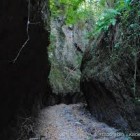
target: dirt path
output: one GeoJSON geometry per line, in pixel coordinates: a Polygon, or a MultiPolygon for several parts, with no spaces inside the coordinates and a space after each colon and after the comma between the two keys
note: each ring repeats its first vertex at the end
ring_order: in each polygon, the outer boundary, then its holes
{"type": "Polygon", "coordinates": [[[85,105],[79,104],[69,105],[59,104],[61,105],[57,105],[49,107],[48,107],[40,112],[40,115],[37,122],[37,129],[36,131],[37,135],[41,135],[46,137],[46,139],[44,140],[127,140],[129,139],[122,136],[116,136],[117,129],[112,128],[107,125],[103,123],[98,122],[97,120],[90,116],[90,115],[86,110],[84,106],[85,105]],[[104,136],[101,134],[111,135],[113,136],[104,136]]]}

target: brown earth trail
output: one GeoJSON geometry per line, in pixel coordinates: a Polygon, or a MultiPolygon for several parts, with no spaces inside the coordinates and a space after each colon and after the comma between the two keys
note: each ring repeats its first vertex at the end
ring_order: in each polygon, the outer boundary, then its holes
{"type": "Polygon", "coordinates": [[[37,126],[35,131],[36,131],[37,136],[45,136],[46,139],[44,140],[127,140],[129,139],[124,136],[118,136],[116,135],[118,131],[118,130],[111,127],[110,127],[104,123],[99,122],[92,116],[90,114],[86,109],[85,105],[81,104],[77,104],[69,105],[61,104],[59,105],[51,106],[44,109],[40,111],[39,117],[37,120],[37,126]],[[107,135],[112,135],[110,136],[103,136],[104,134],[107,135]]]}

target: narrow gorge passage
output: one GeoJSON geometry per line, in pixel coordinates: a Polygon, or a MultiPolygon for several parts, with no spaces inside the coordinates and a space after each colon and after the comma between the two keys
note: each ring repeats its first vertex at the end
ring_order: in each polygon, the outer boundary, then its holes
{"type": "Polygon", "coordinates": [[[131,136],[133,140],[140,140],[140,23],[140,0],[13,0],[1,0],[0,5],[0,112],[0,140],[93,140],[132,140],[127,136],[131,136]]]}
{"type": "Polygon", "coordinates": [[[86,109],[86,108],[85,104],[80,103],[78,104],[73,104],[69,105],[61,104],[48,107],[41,110],[39,114],[39,118],[37,118],[36,131],[37,136],[35,137],[39,137],[42,136],[42,140],[127,140],[129,139],[122,136],[117,136],[117,132],[118,134],[119,132],[117,129],[110,127],[104,123],[99,122],[92,116],[90,114],[86,109]],[[106,135],[111,135],[109,136],[106,135]]]}

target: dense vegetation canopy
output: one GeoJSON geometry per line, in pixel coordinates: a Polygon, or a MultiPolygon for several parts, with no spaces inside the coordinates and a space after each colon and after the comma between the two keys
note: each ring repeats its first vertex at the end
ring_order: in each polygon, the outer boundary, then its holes
{"type": "Polygon", "coordinates": [[[93,30],[95,34],[100,32],[102,30],[107,30],[110,24],[115,25],[117,15],[119,15],[123,12],[129,11],[131,9],[130,4],[131,4],[131,0],[57,0],[51,0],[50,4],[52,17],[55,17],[60,14],[64,16],[65,16],[66,22],[66,24],[74,24],[78,22],[83,20],[86,21],[86,19],[91,18],[92,18],[95,20],[96,24],[95,28],[93,30]]]}

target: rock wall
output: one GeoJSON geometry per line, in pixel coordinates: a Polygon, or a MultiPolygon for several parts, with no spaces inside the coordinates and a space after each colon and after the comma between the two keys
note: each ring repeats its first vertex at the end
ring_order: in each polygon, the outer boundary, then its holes
{"type": "Polygon", "coordinates": [[[6,139],[10,140],[10,135],[6,129],[9,125],[14,116],[20,111],[25,115],[29,114],[33,111],[33,107],[42,102],[41,99],[45,94],[49,92],[47,86],[49,89],[48,81],[48,77],[50,68],[47,53],[47,49],[46,49],[49,44],[49,31],[44,27],[49,27],[49,0],[13,0],[15,1],[7,0],[2,0],[0,6],[0,108],[1,112],[0,121],[0,135],[1,139],[6,139]],[[6,132],[6,137],[3,138],[3,130],[7,131],[6,132]]]}
{"type": "Polygon", "coordinates": [[[96,40],[91,40],[88,47],[85,52],[82,62],[81,69],[82,74],[81,81],[81,89],[84,94],[90,110],[92,113],[98,120],[107,122],[109,124],[126,131],[129,130],[139,130],[140,126],[139,119],[135,110],[138,112],[138,108],[136,109],[135,102],[139,97],[140,86],[139,82],[140,78],[139,60],[140,55],[139,50],[139,46],[138,35],[134,36],[140,29],[140,25],[136,32],[136,29],[130,27],[135,23],[139,23],[139,20],[137,18],[137,14],[139,7],[137,0],[133,5],[132,9],[128,15],[128,18],[125,22],[124,19],[118,19],[118,23],[114,26],[110,26],[109,31],[103,32],[98,36],[96,40]],[[136,80],[134,77],[136,73],[136,80]]]}
{"type": "Polygon", "coordinates": [[[85,28],[86,24],[85,21],[80,21],[77,23],[73,25],[66,25],[64,16],[57,16],[59,17],[52,18],[51,25],[51,37],[52,39],[50,47],[51,48],[49,52],[50,58],[52,65],[51,64],[50,80],[52,87],[54,93],[59,94],[57,93],[64,95],[68,93],[73,93],[72,94],[80,92],[80,77],[81,73],[80,72],[80,66],[83,54],[83,53],[88,42],[88,40],[86,36],[88,32],[88,27],[85,28]]]}

